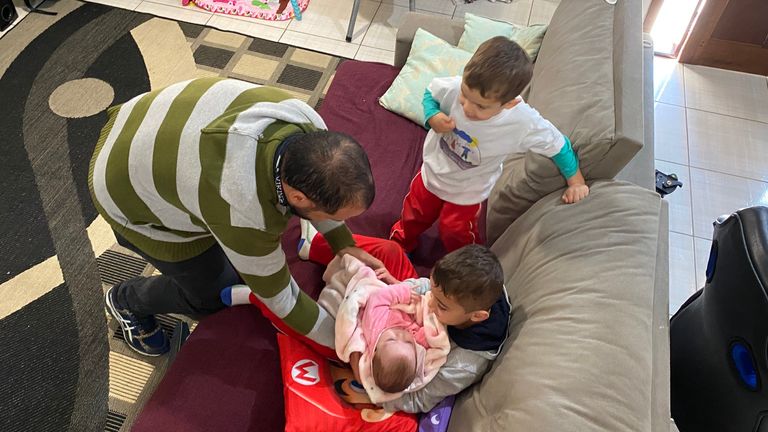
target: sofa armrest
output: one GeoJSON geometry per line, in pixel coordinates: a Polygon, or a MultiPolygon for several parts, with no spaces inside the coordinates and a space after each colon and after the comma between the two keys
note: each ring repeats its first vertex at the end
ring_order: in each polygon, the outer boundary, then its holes
{"type": "Polygon", "coordinates": [[[399,28],[396,35],[395,58],[394,66],[399,68],[404,65],[410,52],[412,42],[417,29],[421,28],[436,36],[441,38],[453,45],[457,44],[464,30],[464,22],[453,20],[447,17],[428,15],[415,12],[408,12],[405,21],[399,28]]]}
{"type": "Polygon", "coordinates": [[[645,34],[643,38],[643,90],[642,94],[643,126],[643,147],[615,178],[631,182],[655,191],[655,167],[654,123],[653,65],[653,44],[650,35],[645,34]]]}
{"type": "Polygon", "coordinates": [[[653,367],[651,397],[652,432],[665,432],[670,431],[671,416],[670,375],[669,303],[669,204],[666,200],[662,200],[659,224],[659,234],[653,298],[653,326],[652,337],[653,367]]]}

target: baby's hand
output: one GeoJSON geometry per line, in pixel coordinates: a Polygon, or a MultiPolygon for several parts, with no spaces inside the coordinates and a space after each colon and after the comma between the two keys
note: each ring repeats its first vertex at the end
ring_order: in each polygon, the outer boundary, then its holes
{"type": "Polygon", "coordinates": [[[575,203],[583,199],[588,196],[589,192],[589,187],[585,184],[575,184],[568,187],[562,197],[563,203],[570,204],[575,203]]]}
{"type": "Polygon", "coordinates": [[[435,132],[440,133],[446,133],[452,131],[456,128],[454,120],[449,117],[443,113],[439,113],[429,118],[428,122],[430,126],[435,132]]]}

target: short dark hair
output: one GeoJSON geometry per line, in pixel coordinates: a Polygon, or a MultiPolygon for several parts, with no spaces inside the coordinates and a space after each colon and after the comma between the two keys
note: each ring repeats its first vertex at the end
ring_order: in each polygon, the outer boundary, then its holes
{"type": "Polygon", "coordinates": [[[487,310],[503,295],[504,277],[500,262],[493,252],[485,246],[472,244],[465,246],[446,255],[437,262],[432,271],[432,279],[446,297],[454,299],[468,312],[487,310]]]}
{"type": "Polygon", "coordinates": [[[480,93],[482,97],[496,100],[504,104],[519,96],[532,79],[533,65],[527,53],[515,42],[503,36],[497,36],[486,41],[480,45],[465,67],[462,81],[470,88],[480,93]]]}
{"type": "Polygon", "coordinates": [[[416,372],[415,363],[410,363],[404,356],[384,364],[377,352],[373,357],[372,366],[372,372],[375,384],[382,390],[388,393],[398,393],[404,391],[416,379],[416,372]]]}
{"type": "Polygon", "coordinates": [[[368,208],[375,198],[375,185],[369,161],[365,152],[355,139],[343,133],[322,130],[307,133],[286,143],[281,165],[282,173],[282,181],[306,195],[321,211],[332,214],[349,205],[359,205],[368,208]]]}

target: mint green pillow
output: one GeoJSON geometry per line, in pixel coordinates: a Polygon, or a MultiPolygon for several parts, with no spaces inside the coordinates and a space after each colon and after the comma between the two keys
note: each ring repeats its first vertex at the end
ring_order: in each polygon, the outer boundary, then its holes
{"type": "Polygon", "coordinates": [[[547,25],[535,25],[527,27],[481,17],[466,12],[465,17],[465,30],[458,44],[458,48],[474,53],[482,43],[491,38],[498,36],[506,36],[520,45],[527,53],[533,62],[536,60],[542,41],[547,29],[547,25]]]}
{"type": "Polygon", "coordinates": [[[416,32],[408,59],[393,83],[384,95],[379,98],[379,103],[386,109],[403,116],[421,125],[425,123],[422,101],[425,90],[434,77],[447,77],[462,75],[464,67],[471,57],[472,53],[460,49],[420,28],[416,32]]]}

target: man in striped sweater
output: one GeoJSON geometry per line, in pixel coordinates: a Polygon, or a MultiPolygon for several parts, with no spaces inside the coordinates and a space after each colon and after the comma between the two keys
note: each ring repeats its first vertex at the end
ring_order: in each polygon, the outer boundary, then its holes
{"type": "Polygon", "coordinates": [[[201,316],[223,308],[219,292],[242,279],[263,304],[262,310],[280,330],[300,337],[321,352],[332,354],[334,345],[333,319],[299,288],[289,273],[279,239],[292,215],[298,215],[311,221],[339,254],[350,253],[375,268],[383,268],[381,262],[356,247],[344,220],[364,212],[374,199],[374,184],[368,159],[360,146],[350,136],[326,131],[324,122],[313,109],[280,90],[230,79],[206,78],[183,82],[139,96],[108,110],[108,121],[101,133],[89,169],[89,185],[96,208],[114,230],[119,243],[144,257],[163,274],[158,276],[134,278],[110,288],[106,294],[107,309],[119,324],[130,347],[141,354],[156,356],[169,351],[168,339],[152,315],[159,313],[178,313],[201,316]]]}

